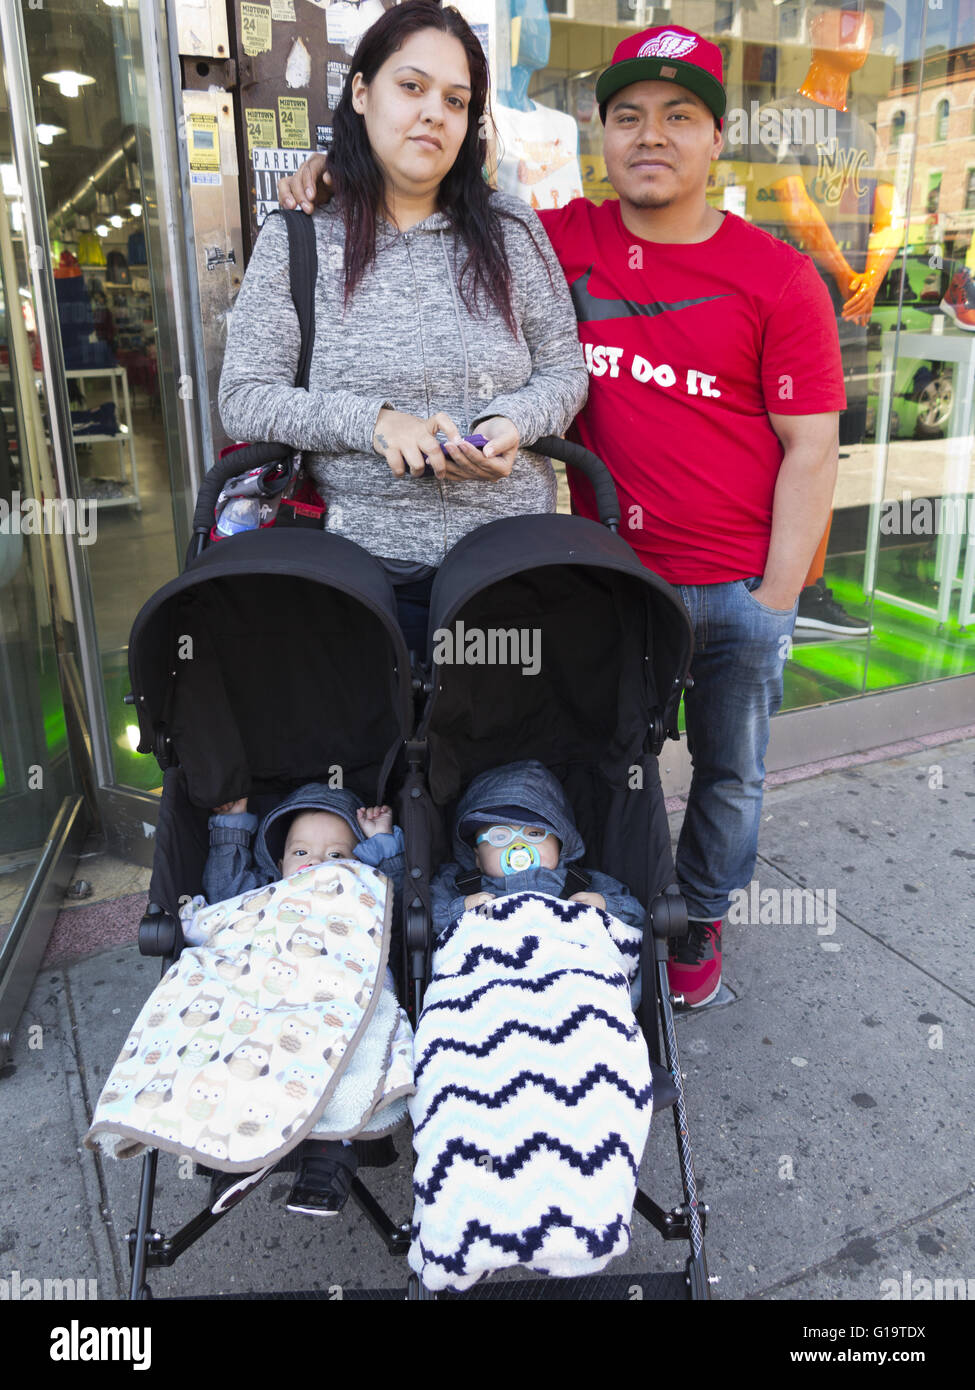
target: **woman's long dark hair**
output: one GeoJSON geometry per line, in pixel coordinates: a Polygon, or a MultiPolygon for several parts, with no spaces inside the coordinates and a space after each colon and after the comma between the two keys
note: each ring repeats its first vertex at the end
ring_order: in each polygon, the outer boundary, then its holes
{"type": "Polygon", "coordinates": [[[511,303],[511,273],[505,257],[500,213],[492,206],[491,191],[482,174],[487,157],[484,116],[488,90],[488,68],[481,45],[463,17],[452,7],[441,8],[434,0],[408,0],[389,9],[361,38],[334,117],[334,142],[328,156],[328,168],[345,223],[344,279],[346,303],[375,258],[377,218],[384,205],[384,180],[369,143],[364,119],[352,106],[352,80],[357,71],[368,86],[384,63],[414,33],[430,28],[456,37],[466,50],[471,86],[467,133],[456,160],[439,187],[439,206],[469,250],[460,273],[459,291],[470,313],[477,312],[482,301],[493,302],[514,334],[516,325],[511,303]]]}

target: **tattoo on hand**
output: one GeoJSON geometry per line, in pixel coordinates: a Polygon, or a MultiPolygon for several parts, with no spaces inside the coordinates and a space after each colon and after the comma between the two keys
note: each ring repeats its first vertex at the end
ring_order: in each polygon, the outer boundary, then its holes
{"type": "Polygon", "coordinates": [[[389,447],[386,439],[382,433],[377,433],[376,437],[380,447],[384,449],[389,447]]]}

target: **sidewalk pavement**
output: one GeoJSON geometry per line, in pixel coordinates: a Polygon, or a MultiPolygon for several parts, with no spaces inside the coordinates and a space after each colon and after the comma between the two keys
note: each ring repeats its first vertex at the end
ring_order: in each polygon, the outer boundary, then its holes
{"type": "MultiPolygon", "coordinates": [[[[874,1299],[909,1295],[919,1279],[965,1280],[968,1297],[975,1297],[975,1164],[972,1127],[975,890],[975,738],[828,772],[768,790],[754,893],[760,921],[725,927],[725,978],[736,1000],[679,1021],[678,1038],[687,1085],[688,1119],[701,1195],[711,1206],[706,1249],[718,1299],[874,1299]],[[811,889],[803,924],[783,924],[784,892],[811,889]]],[[[0,1079],[0,1278],[95,1280],[102,1300],[127,1297],[126,1233],[134,1226],[141,1161],[105,1162],[79,1146],[101,1084],[161,967],[128,944],[49,962],[42,971],[18,1030],[12,1063],[0,1079]]],[[[253,1293],[345,1287],[404,1287],[406,1262],[391,1259],[354,1203],[335,1221],[286,1214],[289,1177],[276,1174],[169,1268],[149,1274],[154,1296],[253,1293]]],[[[168,1235],[205,1204],[206,1182],[179,1175],[191,1165],[161,1157],[154,1225],[168,1235]]],[[[670,1115],[655,1119],[640,1181],[665,1209],[680,1200],[679,1170],[670,1115]]],[[[681,1268],[687,1246],[663,1241],[638,1219],[630,1252],[610,1272],[681,1268]]],[[[396,1221],[410,1217],[409,1138],[401,1131],[397,1166],[363,1174],[396,1221]]],[[[142,902],[129,880],[115,918],[131,913],[127,936],[134,937],[142,902]]],[[[59,932],[54,951],[73,949],[59,932]]],[[[97,859],[83,871],[97,881],[97,859]]]]}

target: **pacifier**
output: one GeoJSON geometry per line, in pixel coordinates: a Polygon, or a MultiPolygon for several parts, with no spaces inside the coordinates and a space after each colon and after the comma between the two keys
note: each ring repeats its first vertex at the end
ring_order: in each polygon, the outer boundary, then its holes
{"type": "Polygon", "coordinates": [[[504,875],[510,875],[541,866],[541,860],[537,847],[518,843],[509,846],[500,854],[500,866],[504,875]]]}

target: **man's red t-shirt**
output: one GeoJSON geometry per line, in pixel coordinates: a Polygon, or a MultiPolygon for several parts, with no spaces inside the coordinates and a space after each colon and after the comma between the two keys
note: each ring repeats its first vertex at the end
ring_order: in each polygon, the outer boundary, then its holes
{"type": "MultiPolygon", "coordinates": [[[[839,412],[846,406],[835,314],[819,273],[808,257],[730,212],[712,238],[697,244],[652,243],[626,230],[616,201],[596,205],[578,198],[562,209],[539,212],[570,286],[590,375],[589,400],[572,429],[578,441],[605,460],[615,479],[622,509],[621,530],[644,564],[674,584],[722,582],[764,573],[771,526],[773,493],[784,450],[770,423],[768,413],[797,415],[839,412]]],[[[589,482],[573,480],[569,469],[574,508],[585,516],[597,517],[589,482]]]]}

